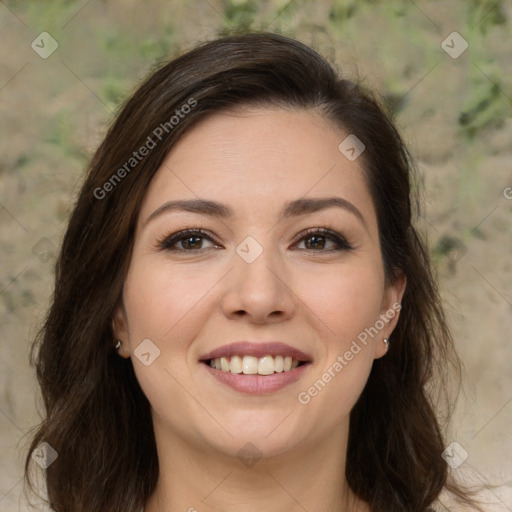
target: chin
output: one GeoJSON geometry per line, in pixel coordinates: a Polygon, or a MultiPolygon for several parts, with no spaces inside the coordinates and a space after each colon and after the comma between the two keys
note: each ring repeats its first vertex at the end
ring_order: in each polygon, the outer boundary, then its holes
{"type": "Polygon", "coordinates": [[[237,418],[217,418],[220,423],[225,426],[229,434],[223,430],[221,435],[212,436],[212,428],[202,434],[204,441],[216,450],[228,456],[235,456],[239,457],[250,456],[253,451],[255,456],[264,457],[276,457],[284,454],[304,443],[307,437],[307,431],[297,423],[297,415],[290,410],[282,409],[278,411],[251,411],[237,412],[237,418]]]}

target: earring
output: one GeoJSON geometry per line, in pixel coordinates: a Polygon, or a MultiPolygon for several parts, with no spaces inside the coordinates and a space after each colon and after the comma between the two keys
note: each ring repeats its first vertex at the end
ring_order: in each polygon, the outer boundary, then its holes
{"type": "Polygon", "coordinates": [[[388,338],[384,338],[384,341],[383,339],[386,349],[386,353],[389,349],[389,340],[388,338]]]}
{"type": "Polygon", "coordinates": [[[118,340],[115,346],[116,351],[117,350],[121,347],[122,343],[120,340],[118,340]]]}

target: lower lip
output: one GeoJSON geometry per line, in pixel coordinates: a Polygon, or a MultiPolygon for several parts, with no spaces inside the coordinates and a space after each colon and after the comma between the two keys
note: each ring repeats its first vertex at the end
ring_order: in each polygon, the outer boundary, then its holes
{"type": "Polygon", "coordinates": [[[278,391],[291,384],[297,381],[307,370],[311,363],[306,363],[288,372],[275,373],[268,376],[237,374],[214,369],[207,364],[201,363],[205,368],[215,379],[237,391],[248,394],[259,395],[272,393],[278,391]]]}

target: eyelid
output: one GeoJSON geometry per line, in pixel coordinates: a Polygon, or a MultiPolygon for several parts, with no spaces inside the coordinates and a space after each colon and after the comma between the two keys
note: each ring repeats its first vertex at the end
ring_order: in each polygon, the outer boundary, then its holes
{"type": "MultiPolygon", "coordinates": [[[[157,240],[156,245],[157,249],[171,251],[172,246],[179,241],[188,236],[198,235],[202,238],[206,239],[218,246],[220,245],[211,233],[201,228],[185,228],[169,234],[157,240]]],[[[189,252],[191,253],[200,251],[203,249],[194,249],[186,251],[178,249],[173,250],[177,252],[189,252]]]]}
{"type": "MultiPolygon", "coordinates": [[[[311,252],[316,252],[321,253],[345,250],[350,250],[355,249],[342,234],[330,229],[321,227],[315,227],[313,228],[309,228],[303,231],[296,236],[293,241],[293,245],[295,245],[311,236],[315,234],[319,234],[328,239],[334,242],[338,245],[337,249],[310,251],[311,252]]],[[[308,251],[308,249],[297,249],[300,250],[304,250],[308,251]]]]}
{"type": "MultiPolygon", "coordinates": [[[[208,231],[199,227],[184,228],[167,235],[159,239],[156,243],[157,249],[185,253],[198,253],[206,249],[192,249],[188,250],[180,249],[172,249],[173,246],[182,239],[196,235],[201,238],[205,239],[216,245],[218,249],[220,245],[215,236],[208,231]]],[[[341,233],[327,228],[319,227],[313,227],[305,230],[296,235],[292,242],[292,247],[308,238],[308,236],[318,235],[318,234],[336,244],[338,248],[317,250],[305,249],[296,249],[294,250],[322,253],[349,250],[354,248],[341,233]]]]}

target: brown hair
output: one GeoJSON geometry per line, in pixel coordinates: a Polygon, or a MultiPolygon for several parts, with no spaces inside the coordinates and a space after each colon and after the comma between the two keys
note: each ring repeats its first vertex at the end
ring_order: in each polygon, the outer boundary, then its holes
{"type": "Polygon", "coordinates": [[[433,371],[457,360],[430,267],[429,254],[412,225],[413,209],[411,202],[411,160],[399,134],[374,97],[360,85],[339,76],[327,62],[306,45],[279,35],[253,33],[222,38],[202,45],[168,63],[152,74],[124,105],[90,163],[88,173],[70,219],[57,263],[53,300],[44,325],[32,347],[31,359],[36,368],[46,413],[33,438],[25,466],[26,479],[32,488],[29,454],[43,441],[58,452],[58,459],[45,470],[49,505],[57,512],[138,512],[156,487],[159,472],[149,404],[136,379],[131,360],[119,357],[113,349],[112,316],[120,300],[129,263],[139,208],[152,177],[177,140],[199,120],[223,109],[250,104],[316,110],[325,118],[358,137],[364,144],[363,163],[377,214],[384,268],[391,283],[401,272],[408,278],[401,314],[387,356],[374,362],[367,385],[351,413],[346,475],[351,489],[377,512],[427,511],[445,487],[470,504],[455,484],[447,484],[447,466],[442,457],[443,439],[427,385],[443,385],[442,375],[433,371]],[[137,150],[150,145],[149,137],[155,145],[142,157],[137,150]]]}

